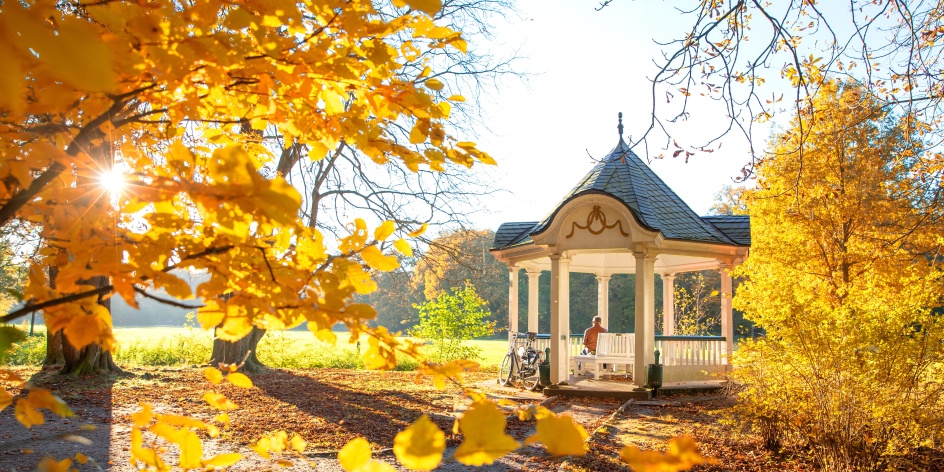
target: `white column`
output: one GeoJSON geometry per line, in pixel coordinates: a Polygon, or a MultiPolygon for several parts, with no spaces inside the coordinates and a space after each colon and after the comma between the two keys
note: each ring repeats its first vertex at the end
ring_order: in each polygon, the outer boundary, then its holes
{"type": "Polygon", "coordinates": [[[733,308],[732,304],[733,288],[733,282],[731,272],[733,265],[722,263],[720,266],[721,290],[721,335],[725,337],[725,345],[724,354],[726,363],[730,364],[729,357],[733,352],[733,342],[734,338],[733,323],[733,308]]]}
{"type": "Polygon", "coordinates": [[[509,291],[508,328],[509,336],[518,331],[518,313],[519,273],[519,269],[514,266],[509,266],[509,291]]]}
{"type": "Polygon", "coordinates": [[[635,254],[635,312],[635,356],[633,381],[638,388],[646,385],[646,366],[654,362],[654,269],[655,257],[642,252],[635,254]]]}
{"type": "Polygon", "coordinates": [[[528,331],[537,333],[539,328],[539,319],[538,315],[539,311],[539,283],[540,271],[527,271],[528,281],[528,331]]]}
{"type": "Polygon", "coordinates": [[[558,254],[550,255],[551,263],[551,340],[550,344],[551,350],[551,383],[558,383],[569,379],[569,271],[569,259],[558,254]]]}
{"type": "Polygon", "coordinates": [[[674,313],[674,284],[675,274],[663,274],[662,278],[663,282],[663,311],[664,317],[663,335],[669,336],[674,335],[675,320],[674,313]]]}
{"type": "Polygon", "coordinates": [[[604,328],[608,328],[608,314],[609,308],[608,304],[609,292],[609,286],[610,276],[606,275],[597,275],[596,279],[598,283],[598,313],[602,318],[602,325],[604,328]]]}

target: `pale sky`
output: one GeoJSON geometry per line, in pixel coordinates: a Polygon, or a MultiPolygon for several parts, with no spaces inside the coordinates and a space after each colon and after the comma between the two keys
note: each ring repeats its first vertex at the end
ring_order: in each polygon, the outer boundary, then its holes
{"type": "MultiPolygon", "coordinates": [[[[653,37],[667,40],[681,35],[687,25],[679,19],[670,2],[618,0],[599,13],[593,9],[600,3],[595,1],[520,0],[521,19],[511,18],[498,32],[499,47],[520,48],[520,55],[527,57],[518,67],[533,73],[526,86],[510,79],[485,111],[495,136],[481,136],[477,142],[498,161],[499,167],[487,173],[496,178],[496,185],[510,191],[482,201],[489,212],[474,216],[476,227],[495,229],[504,221],[539,221],[595,165],[589,156],[600,159],[617,144],[617,112],[624,113],[625,136],[640,137],[648,126],[651,102],[650,77],[657,72],[652,60],[659,58],[660,47],[653,43],[653,37]]],[[[650,167],[698,214],[705,215],[716,193],[724,184],[731,184],[749,158],[742,138],[725,139],[717,153],[696,155],[686,164],[683,159],[651,160],[650,167]]],[[[723,110],[704,110],[677,130],[681,136],[707,136],[708,130],[725,122],[723,110]]],[[[662,153],[650,143],[651,155],[662,153]]],[[[690,144],[702,144],[695,138],[690,144]]],[[[658,139],[659,148],[666,142],[658,139]]]]}

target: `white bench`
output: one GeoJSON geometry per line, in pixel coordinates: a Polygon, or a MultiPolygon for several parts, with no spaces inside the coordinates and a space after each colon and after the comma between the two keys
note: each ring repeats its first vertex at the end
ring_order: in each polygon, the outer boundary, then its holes
{"type": "Polygon", "coordinates": [[[573,357],[579,367],[575,373],[578,374],[592,372],[595,379],[599,379],[601,375],[611,375],[618,372],[630,374],[634,363],[635,333],[602,333],[598,335],[596,355],[580,355],[573,357]],[[609,367],[604,371],[601,366],[606,363],[609,367]],[[619,370],[620,366],[624,369],[619,370]]]}

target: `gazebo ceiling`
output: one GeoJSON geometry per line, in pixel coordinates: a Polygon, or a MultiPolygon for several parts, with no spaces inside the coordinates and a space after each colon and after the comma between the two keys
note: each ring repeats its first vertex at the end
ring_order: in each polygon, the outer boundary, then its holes
{"type": "MultiPolygon", "coordinates": [[[[597,275],[632,274],[636,273],[636,260],[633,254],[628,252],[620,253],[578,253],[570,255],[569,272],[592,273],[597,275]]],[[[659,274],[672,274],[676,273],[719,268],[717,258],[662,254],[655,259],[655,272],[659,274]]],[[[521,262],[517,265],[528,271],[551,271],[551,259],[546,256],[521,262]]]]}
{"type": "Polygon", "coordinates": [[[742,259],[750,245],[750,223],[747,215],[700,217],[643,162],[620,136],[617,146],[583,178],[541,222],[504,222],[497,231],[491,250],[499,260],[526,268],[547,270],[550,266],[550,255],[556,253],[570,257],[570,270],[574,272],[608,273],[633,273],[635,269],[634,251],[644,250],[656,255],[656,272],[671,273],[705,268],[721,259],[742,259]],[[583,231],[575,237],[575,228],[583,231]]]}

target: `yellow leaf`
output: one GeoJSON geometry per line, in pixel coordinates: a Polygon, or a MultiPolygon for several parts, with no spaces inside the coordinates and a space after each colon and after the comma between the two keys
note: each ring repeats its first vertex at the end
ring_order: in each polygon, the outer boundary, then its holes
{"type": "Polygon", "coordinates": [[[223,379],[223,375],[220,370],[214,367],[207,367],[204,371],[205,378],[214,385],[218,385],[223,379]]]}
{"type": "Polygon", "coordinates": [[[362,356],[364,368],[373,370],[377,369],[382,370],[389,370],[396,367],[396,357],[395,353],[391,347],[385,343],[381,342],[373,337],[368,338],[368,347],[362,356]]]}
{"type": "Polygon", "coordinates": [[[233,372],[226,376],[226,380],[232,384],[238,387],[247,388],[252,388],[253,386],[251,379],[245,375],[237,372],[233,372]]]}
{"type": "Polygon", "coordinates": [[[681,435],[670,440],[666,452],[662,453],[655,451],[642,451],[634,446],[627,446],[623,448],[620,454],[621,459],[629,464],[636,472],[673,472],[687,470],[697,465],[704,464],[719,464],[717,460],[705,457],[700,454],[695,440],[691,436],[681,435]]]}
{"type": "Polygon", "coordinates": [[[88,315],[74,315],[66,325],[63,330],[64,335],[71,345],[77,349],[81,349],[95,342],[100,334],[97,317],[88,315]]]}
{"type": "Polygon", "coordinates": [[[42,472],[68,472],[72,463],[72,459],[65,459],[58,461],[51,457],[46,457],[41,460],[37,467],[37,471],[42,472]]]}
{"type": "Polygon", "coordinates": [[[81,464],[86,464],[89,460],[88,456],[85,455],[81,453],[77,453],[74,457],[77,462],[81,464]]]}
{"type": "Polygon", "coordinates": [[[420,228],[415,231],[409,233],[408,236],[412,238],[415,238],[421,235],[426,231],[428,227],[428,223],[424,223],[420,228]]]}
{"type": "Polygon", "coordinates": [[[223,395],[218,393],[212,392],[206,392],[203,397],[206,402],[215,408],[222,410],[233,410],[238,408],[238,406],[223,395]]]}
{"type": "Polygon", "coordinates": [[[244,457],[242,454],[236,453],[227,453],[223,454],[220,454],[208,460],[203,461],[203,465],[206,467],[221,468],[229,467],[235,464],[244,457]]]}
{"type": "Polygon", "coordinates": [[[3,13],[7,15],[5,26],[10,29],[16,45],[23,54],[34,54],[58,78],[79,89],[102,92],[113,90],[115,83],[115,76],[112,66],[111,49],[99,37],[100,31],[93,23],[71,15],[64,15],[55,22],[46,22],[41,20],[42,14],[37,11],[27,11],[20,6],[5,2],[3,13]]]}
{"type": "Polygon", "coordinates": [[[395,249],[405,256],[409,257],[413,257],[413,251],[410,245],[405,239],[399,239],[394,242],[395,249]]]}
{"type": "Polygon", "coordinates": [[[211,329],[220,325],[225,315],[220,311],[212,311],[208,309],[200,309],[197,314],[197,319],[203,329],[211,329]]]}
{"type": "Polygon", "coordinates": [[[375,233],[374,236],[375,240],[380,241],[386,240],[395,230],[394,221],[387,220],[375,229],[375,233]]]}
{"type": "Polygon", "coordinates": [[[214,419],[219,423],[226,425],[230,425],[230,418],[228,414],[224,412],[224,413],[217,414],[214,419]]]}
{"type": "Polygon", "coordinates": [[[279,459],[277,462],[278,465],[282,467],[291,467],[295,464],[294,463],[290,461],[282,459],[279,459]]]}
{"type": "Polygon", "coordinates": [[[417,120],[410,132],[409,141],[412,144],[418,144],[422,143],[426,140],[426,136],[425,123],[421,120],[417,120]]]}
{"type": "Polygon", "coordinates": [[[473,466],[480,466],[489,464],[522,446],[505,432],[506,421],[504,413],[493,403],[489,401],[480,401],[473,404],[459,421],[459,426],[464,438],[463,443],[456,449],[454,454],[457,461],[463,464],[473,466]]]}
{"type": "Polygon", "coordinates": [[[370,462],[372,454],[369,443],[365,438],[358,437],[348,442],[338,453],[338,459],[341,465],[346,471],[351,472],[370,462]]]}
{"type": "Polygon", "coordinates": [[[526,443],[531,444],[539,441],[544,444],[550,454],[557,456],[571,455],[580,456],[586,454],[587,448],[585,441],[588,435],[583,426],[577,423],[569,416],[558,416],[551,413],[537,419],[536,435],[527,438],[526,443]]]}
{"type": "Polygon", "coordinates": [[[448,100],[454,102],[465,102],[466,100],[464,96],[458,95],[453,95],[449,97],[448,96],[448,100]]]}
{"type": "Polygon", "coordinates": [[[46,421],[43,416],[30,401],[25,398],[21,398],[16,403],[16,408],[13,410],[17,420],[24,426],[30,428],[37,424],[42,424],[46,421]]]}
{"type": "Polygon", "coordinates": [[[424,86],[433,90],[438,91],[444,89],[444,84],[440,80],[433,78],[429,78],[423,82],[424,86]]]}
{"type": "Polygon", "coordinates": [[[14,115],[18,115],[22,112],[26,102],[24,89],[24,78],[20,63],[20,59],[13,48],[4,41],[0,41],[0,63],[4,64],[4,67],[0,68],[0,110],[7,109],[14,115]]]}
{"type": "Polygon", "coordinates": [[[0,387],[0,412],[12,403],[13,397],[4,389],[0,387]]]}
{"type": "Polygon", "coordinates": [[[202,467],[202,443],[198,436],[191,430],[183,429],[179,431],[179,438],[177,442],[180,448],[180,456],[179,465],[183,468],[198,468],[202,467]]]}
{"type": "Polygon", "coordinates": [[[291,449],[299,453],[303,453],[307,447],[307,443],[302,437],[297,434],[295,434],[290,441],[290,445],[291,449]]]}
{"type": "Polygon", "coordinates": [[[442,0],[406,0],[411,9],[422,11],[432,17],[442,9],[442,0]]]}
{"type": "Polygon", "coordinates": [[[131,433],[131,446],[130,450],[132,458],[132,465],[135,465],[136,461],[140,461],[158,470],[166,470],[167,468],[156,451],[152,449],[143,447],[143,436],[141,430],[135,427],[131,433]]]}
{"type": "Polygon", "coordinates": [[[400,266],[395,256],[388,255],[384,255],[378,247],[373,245],[364,248],[361,253],[361,256],[367,265],[374,269],[382,271],[391,271],[400,266]]]}
{"type": "Polygon", "coordinates": [[[153,414],[151,405],[146,403],[140,403],[141,410],[131,415],[132,419],[137,427],[144,427],[148,425],[153,418],[153,414]]]}
{"type": "Polygon", "coordinates": [[[433,470],[440,464],[445,447],[445,434],[424,414],[415,422],[411,426],[396,435],[393,450],[398,460],[406,467],[413,470],[433,470]]]}

